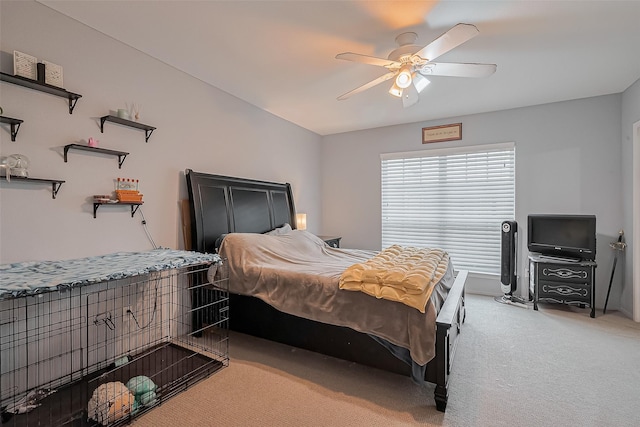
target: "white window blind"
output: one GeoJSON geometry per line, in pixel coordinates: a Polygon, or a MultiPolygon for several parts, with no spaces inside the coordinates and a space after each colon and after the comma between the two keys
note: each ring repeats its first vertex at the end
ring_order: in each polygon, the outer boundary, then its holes
{"type": "Polygon", "coordinates": [[[449,252],[455,269],[466,269],[473,272],[500,274],[501,224],[504,220],[513,220],[515,216],[515,144],[509,143],[452,149],[434,150],[407,153],[381,154],[382,198],[382,248],[395,244],[419,247],[441,248],[449,252]]]}

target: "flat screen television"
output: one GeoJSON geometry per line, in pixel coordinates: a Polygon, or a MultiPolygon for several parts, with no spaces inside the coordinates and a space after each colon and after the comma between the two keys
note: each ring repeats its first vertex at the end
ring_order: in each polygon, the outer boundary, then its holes
{"type": "Polygon", "coordinates": [[[564,215],[536,214],[528,216],[528,251],[544,255],[569,258],[575,258],[583,260],[595,260],[596,252],[596,217],[592,215],[564,215]]]}

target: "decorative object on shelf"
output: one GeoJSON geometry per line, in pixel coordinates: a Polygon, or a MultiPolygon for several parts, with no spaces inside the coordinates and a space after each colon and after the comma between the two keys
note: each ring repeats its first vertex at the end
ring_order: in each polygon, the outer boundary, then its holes
{"type": "Polygon", "coordinates": [[[63,70],[62,66],[43,60],[42,63],[45,67],[44,72],[44,83],[50,85],[62,88],[63,86],[63,70]]]}
{"type": "Polygon", "coordinates": [[[29,176],[28,168],[30,163],[29,159],[25,155],[19,154],[12,154],[5,157],[0,158],[0,166],[3,170],[4,168],[6,180],[10,182],[12,176],[26,178],[30,177],[29,176]]]}
{"type": "Polygon", "coordinates": [[[125,178],[117,178],[117,185],[116,189],[119,190],[133,190],[138,191],[139,187],[139,180],[137,179],[125,178]]]}
{"type": "Polygon", "coordinates": [[[117,202],[117,200],[113,200],[110,195],[94,195],[93,198],[94,202],[99,203],[113,203],[117,202]]]}
{"type": "Polygon", "coordinates": [[[126,104],[129,111],[129,116],[130,120],[133,120],[137,122],[140,120],[140,115],[141,105],[136,103],[132,103],[130,107],[128,104],[126,104]]]}
{"type": "Polygon", "coordinates": [[[422,144],[449,141],[458,140],[462,140],[462,123],[452,124],[422,128],[422,144]]]}
{"type": "Polygon", "coordinates": [[[116,190],[118,201],[123,202],[142,202],[142,199],[143,195],[136,190],[116,190]]]}
{"type": "Polygon", "coordinates": [[[118,109],[117,112],[117,117],[122,119],[129,120],[130,120],[130,115],[128,109],[118,109]]]}
{"type": "Polygon", "coordinates": [[[117,178],[117,183],[116,192],[117,198],[119,202],[137,203],[141,203],[143,195],[139,193],[138,189],[139,187],[139,180],[135,179],[126,178],[117,178]]]}
{"type": "Polygon", "coordinates": [[[36,57],[29,55],[25,53],[14,50],[13,54],[14,56],[14,75],[26,78],[33,80],[37,80],[37,65],[38,61],[36,57]]]}
{"type": "Polygon", "coordinates": [[[116,190],[117,197],[119,202],[142,202],[142,199],[143,195],[138,192],[139,191],[133,190],[116,190]]]}
{"type": "Polygon", "coordinates": [[[624,230],[620,229],[619,234],[617,241],[613,242],[609,245],[614,251],[614,257],[608,290],[603,311],[603,314],[606,314],[606,311],[610,294],[612,283],[614,276],[617,262],[619,254],[625,250],[627,244],[624,240],[624,230]]]}
{"type": "Polygon", "coordinates": [[[44,63],[38,62],[37,65],[37,79],[38,83],[43,84],[45,84],[45,69],[46,67],[44,63]]]}
{"type": "Polygon", "coordinates": [[[87,146],[95,148],[98,147],[99,143],[100,142],[92,137],[89,137],[87,146]]]}

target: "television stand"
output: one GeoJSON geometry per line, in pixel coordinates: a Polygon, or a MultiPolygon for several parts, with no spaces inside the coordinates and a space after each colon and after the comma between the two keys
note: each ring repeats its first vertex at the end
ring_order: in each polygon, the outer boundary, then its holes
{"type": "Polygon", "coordinates": [[[578,305],[582,308],[588,305],[591,309],[590,317],[595,318],[595,269],[597,265],[595,261],[575,260],[569,261],[565,259],[560,260],[556,257],[543,256],[532,252],[529,256],[529,293],[534,305],[534,310],[538,310],[538,302],[560,303],[572,305],[578,305]]]}

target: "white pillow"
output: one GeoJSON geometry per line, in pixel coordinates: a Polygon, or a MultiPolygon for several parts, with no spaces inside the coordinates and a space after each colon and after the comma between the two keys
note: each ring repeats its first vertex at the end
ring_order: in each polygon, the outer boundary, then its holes
{"type": "Polygon", "coordinates": [[[263,234],[270,235],[281,235],[290,233],[292,231],[292,227],[287,223],[286,223],[282,226],[274,229],[263,234]]]}

